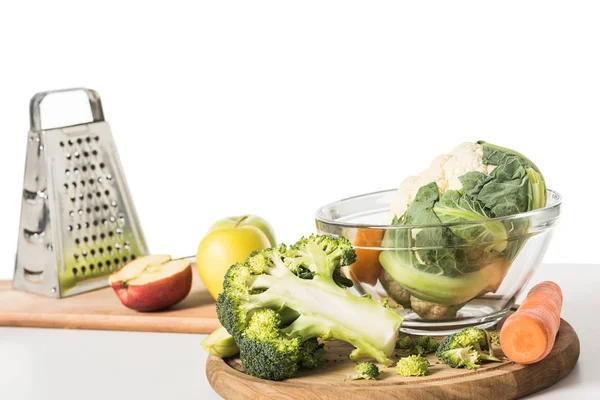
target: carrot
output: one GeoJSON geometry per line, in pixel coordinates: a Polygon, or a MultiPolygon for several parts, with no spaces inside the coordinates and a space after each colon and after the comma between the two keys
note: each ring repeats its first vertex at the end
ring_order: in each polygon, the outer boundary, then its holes
{"type": "Polygon", "coordinates": [[[355,263],[350,266],[350,273],[352,278],[357,281],[366,283],[374,286],[377,282],[380,272],[382,268],[378,258],[381,251],[372,249],[380,247],[384,232],[382,229],[368,228],[358,228],[354,244],[357,257],[355,263]]]}
{"type": "Polygon", "coordinates": [[[554,346],[555,340],[560,324],[560,315],[563,299],[560,287],[555,282],[545,281],[533,287],[522,304],[516,312],[507,319],[501,329],[500,336],[500,344],[505,355],[512,361],[522,364],[530,364],[540,361],[548,355],[554,346]]]}

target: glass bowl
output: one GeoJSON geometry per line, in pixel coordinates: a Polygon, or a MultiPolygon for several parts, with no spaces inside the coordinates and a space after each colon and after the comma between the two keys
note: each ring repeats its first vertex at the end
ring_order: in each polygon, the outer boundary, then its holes
{"type": "Polygon", "coordinates": [[[529,281],[543,257],[551,238],[553,230],[559,219],[562,196],[553,190],[547,190],[547,205],[543,208],[506,217],[463,223],[428,225],[405,225],[395,226],[383,223],[389,219],[389,206],[397,192],[393,189],[358,196],[334,202],[319,209],[316,216],[316,225],[319,233],[345,237],[353,243],[357,253],[357,260],[353,265],[344,268],[344,274],[354,282],[354,289],[361,295],[371,295],[374,299],[389,298],[390,302],[402,305],[398,310],[404,317],[401,331],[412,334],[445,335],[470,326],[478,326],[485,329],[495,325],[510,308],[521,291],[529,281]],[[446,233],[461,231],[502,231],[501,236],[474,235],[475,240],[449,240],[440,245],[438,239],[446,233]],[[417,234],[433,240],[419,240],[420,247],[414,246],[417,234]]]}

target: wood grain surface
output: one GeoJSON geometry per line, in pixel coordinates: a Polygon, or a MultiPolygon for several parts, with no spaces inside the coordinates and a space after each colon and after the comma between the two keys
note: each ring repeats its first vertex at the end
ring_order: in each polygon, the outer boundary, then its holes
{"type": "Polygon", "coordinates": [[[342,399],[346,400],[361,399],[486,399],[516,399],[543,389],[557,382],[570,372],[578,359],[580,346],[578,337],[572,327],[562,319],[560,329],[554,349],[545,359],[538,363],[525,366],[506,361],[501,363],[486,363],[478,370],[453,369],[437,362],[435,355],[428,355],[431,365],[429,376],[409,378],[398,376],[393,367],[387,368],[380,365],[381,372],[380,379],[376,381],[355,381],[346,379],[355,373],[355,363],[348,359],[352,346],[335,340],[326,344],[325,360],[317,370],[304,370],[295,378],[279,382],[258,379],[245,374],[238,358],[224,360],[213,356],[208,357],[206,371],[209,382],[216,392],[226,399],[255,399],[259,398],[280,399],[342,399]]]}
{"type": "Polygon", "coordinates": [[[220,325],[216,317],[215,302],[202,284],[200,279],[194,273],[194,280],[191,292],[185,300],[170,309],[158,312],[144,313],[134,311],[123,306],[111,288],[107,288],[61,299],[56,299],[19,291],[13,290],[11,281],[0,281],[0,326],[74,329],[186,333],[210,333],[220,325]]]}

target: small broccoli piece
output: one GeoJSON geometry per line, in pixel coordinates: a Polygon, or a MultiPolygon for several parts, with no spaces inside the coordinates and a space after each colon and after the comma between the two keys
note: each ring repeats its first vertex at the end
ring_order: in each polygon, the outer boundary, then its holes
{"type": "Polygon", "coordinates": [[[308,368],[316,368],[320,361],[324,352],[324,344],[319,343],[317,339],[313,338],[306,341],[302,344],[300,351],[299,358],[300,362],[299,363],[301,367],[308,368]]]}
{"type": "Polygon", "coordinates": [[[459,368],[463,367],[469,369],[476,369],[480,367],[479,360],[480,362],[479,352],[470,346],[466,347],[453,349],[442,352],[441,357],[442,361],[447,365],[453,368],[459,368]]]}
{"type": "Polygon", "coordinates": [[[403,337],[402,337],[397,340],[395,348],[398,349],[410,349],[412,344],[411,340],[409,336],[405,336],[403,337]]]}
{"type": "Polygon", "coordinates": [[[357,374],[350,379],[357,380],[363,379],[370,380],[376,380],[380,372],[378,367],[374,363],[370,362],[361,362],[356,365],[357,374]]]}
{"type": "Polygon", "coordinates": [[[498,331],[485,331],[489,334],[491,343],[496,346],[500,346],[500,335],[498,331]]]}
{"type": "Polygon", "coordinates": [[[426,355],[435,352],[439,346],[439,342],[435,340],[429,336],[421,336],[411,341],[410,337],[406,336],[399,339],[396,343],[396,349],[404,350],[399,353],[404,356],[411,355],[426,355]]]}
{"type": "Polygon", "coordinates": [[[236,264],[230,267],[224,279],[224,289],[217,299],[217,313],[221,323],[233,337],[240,350],[240,359],[249,374],[265,379],[280,380],[295,376],[299,367],[317,367],[324,348],[319,340],[338,339],[352,344],[356,348],[349,357],[354,360],[368,356],[386,365],[392,365],[390,358],[393,352],[402,317],[392,310],[382,306],[372,299],[354,295],[344,288],[343,280],[339,279],[341,267],[352,264],[357,256],[348,239],[314,235],[302,239],[288,249],[285,245],[252,253],[243,264],[236,264]]]}
{"type": "Polygon", "coordinates": [[[440,343],[429,336],[422,336],[415,339],[414,344],[414,354],[423,355],[434,353],[438,348],[440,343]]]}
{"type": "Polygon", "coordinates": [[[479,359],[489,361],[502,361],[495,357],[490,345],[490,338],[484,330],[474,327],[470,327],[448,336],[441,342],[436,352],[437,357],[443,360],[442,355],[445,351],[461,348],[470,347],[478,353],[479,359]]]}
{"type": "Polygon", "coordinates": [[[210,355],[223,358],[235,356],[239,353],[239,349],[235,341],[225,328],[221,327],[214,331],[206,338],[202,341],[201,345],[210,355]]]}
{"type": "Polygon", "coordinates": [[[396,370],[397,374],[408,377],[409,376],[424,376],[428,373],[428,369],[430,365],[428,360],[419,355],[413,355],[401,358],[398,362],[396,366],[396,370]]]}

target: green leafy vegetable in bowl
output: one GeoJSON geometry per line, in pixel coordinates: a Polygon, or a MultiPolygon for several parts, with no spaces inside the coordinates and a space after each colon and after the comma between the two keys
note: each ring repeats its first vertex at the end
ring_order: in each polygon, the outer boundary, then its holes
{"type": "Polygon", "coordinates": [[[391,224],[408,228],[387,231],[380,247],[390,249],[381,252],[379,260],[385,272],[380,275],[391,288],[390,277],[395,283],[395,290],[389,294],[401,293],[403,298],[395,300],[406,303],[405,289],[410,295],[411,308],[425,319],[448,319],[454,317],[462,305],[479,296],[498,289],[506,272],[528,238],[528,220],[498,219],[543,207],[546,203],[546,188],[543,176],[534,163],[518,152],[484,142],[462,144],[450,154],[436,158],[431,167],[418,176],[407,178],[400,186],[396,199],[391,206],[391,224]]]}

